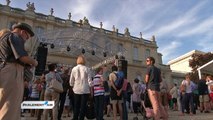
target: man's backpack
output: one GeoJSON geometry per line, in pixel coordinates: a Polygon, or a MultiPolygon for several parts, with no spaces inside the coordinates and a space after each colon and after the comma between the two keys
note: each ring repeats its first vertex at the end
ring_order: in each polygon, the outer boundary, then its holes
{"type": "Polygon", "coordinates": [[[114,81],[116,82],[114,82],[117,89],[121,89],[123,85],[124,79],[124,73],[122,71],[118,71],[120,72],[115,73],[117,79],[114,81]]]}

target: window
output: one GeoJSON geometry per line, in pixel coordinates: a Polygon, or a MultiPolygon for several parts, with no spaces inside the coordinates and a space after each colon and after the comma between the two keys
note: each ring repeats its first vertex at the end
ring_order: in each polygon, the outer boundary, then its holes
{"type": "Polygon", "coordinates": [[[105,40],[105,44],[104,49],[106,51],[110,51],[111,49],[111,42],[109,40],[105,40]]]}
{"type": "Polygon", "coordinates": [[[135,47],[133,49],[133,58],[134,60],[138,60],[138,56],[139,58],[138,53],[138,49],[139,48],[135,47]]]}
{"type": "Polygon", "coordinates": [[[150,56],[150,49],[146,49],[145,54],[145,59],[150,56]]]}
{"type": "Polygon", "coordinates": [[[44,28],[40,26],[37,26],[35,29],[35,33],[37,34],[41,34],[44,33],[44,28]]]}
{"type": "Polygon", "coordinates": [[[117,48],[118,52],[121,52],[122,54],[123,50],[123,44],[119,43],[117,48]]]}
{"type": "Polygon", "coordinates": [[[96,39],[92,39],[90,45],[93,50],[96,49],[96,44],[97,46],[98,42],[96,39]]]}

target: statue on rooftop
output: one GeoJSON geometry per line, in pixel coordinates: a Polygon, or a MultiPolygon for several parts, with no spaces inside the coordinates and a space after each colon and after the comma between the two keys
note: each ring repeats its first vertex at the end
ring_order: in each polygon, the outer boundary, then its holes
{"type": "Polygon", "coordinates": [[[68,19],[71,20],[71,16],[72,17],[70,12],[68,15],[68,19]]]}
{"type": "Polygon", "coordinates": [[[125,27],[124,34],[129,36],[130,34],[129,30],[130,29],[126,28],[125,27]]]}
{"type": "Polygon", "coordinates": [[[10,0],[6,0],[6,4],[8,7],[11,1],[10,0]]]}
{"type": "Polygon", "coordinates": [[[85,16],[83,19],[83,24],[89,24],[89,22],[87,18],[85,16]]]}
{"type": "Polygon", "coordinates": [[[100,28],[104,27],[103,26],[103,23],[101,21],[100,23],[100,28]]]}
{"type": "Polygon", "coordinates": [[[50,13],[50,14],[52,17],[54,12],[53,8],[51,8],[50,13]]]}
{"type": "Polygon", "coordinates": [[[113,32],[117,31],[115,29],[115,25],[113,25],[112,30],[113,28],[113,32]]]}
{"type": "Polygon", "coordinates": [[[31,4],[29,1],[26,5],[27,6],[27,10],[34,11],[35,9],[34,3],[31,4]]]}
{"type": "Polygon", "coordinates": [[[142,32],[140,32],[140,38],[142,38],[142,32]]]}
{"type": "Polygon", "coordinates": [[[155,42],[155,36],[153,35],[151,39],[151,41],[155,42]]]}

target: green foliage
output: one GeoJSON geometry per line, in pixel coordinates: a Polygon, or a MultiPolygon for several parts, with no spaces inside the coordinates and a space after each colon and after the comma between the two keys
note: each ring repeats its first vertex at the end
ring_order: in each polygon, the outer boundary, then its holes
{"type": "Polygon", "coordinates": [[[212,60],[213,60],[213,54],[209,52],[210,53],[203,54],[199,54],[195,53],[192,55],[192,59],[189,60],[189,65],[193,70],[193,72],[197,70],[197,68],[203,65],[212,60]]]}
{"type": "Polygon", "coordinates": [[[212,60],[213,60],[213,54],[209,52],[210,53],[202,54],[195,53],[192,55],[192,59],[189,60],[189,65],[192,69],[192,72],[190,74],[191,79],[195,81],[195,82],[199,80],[197,68],[198,68],[203,65],[207,63],[212,60]]]}

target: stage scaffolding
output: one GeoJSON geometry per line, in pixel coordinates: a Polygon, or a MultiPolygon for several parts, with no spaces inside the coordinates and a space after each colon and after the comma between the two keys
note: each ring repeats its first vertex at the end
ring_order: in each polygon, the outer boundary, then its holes
{"type": "Polygon", "coordinates": [[[35,53],[37,47],[42,44],[48,47],[48,54],[63,55],[69,56],[73,58],[75,58],[79,55],[84,51],[85,51],[84,56],[85,56],[87,60],[87,64],[91,67],[96,66],[97,68],[97,64],[103,63],[107,63],[102,61],[104,61],[110,58],[110,59],[116,56],[125,56],[126,52],[126,49],[117,42],[117,40],[111,39],[108,34],[104,33],[99,30],[94,30],[90,28],[76,27],[74,25],[74,27],[63,29],[49,30],[37,35],[32,39],[35,39],[31,42],[32,46],[31,50],[31,54],[35,54],[34,51],[35,53]]]}

